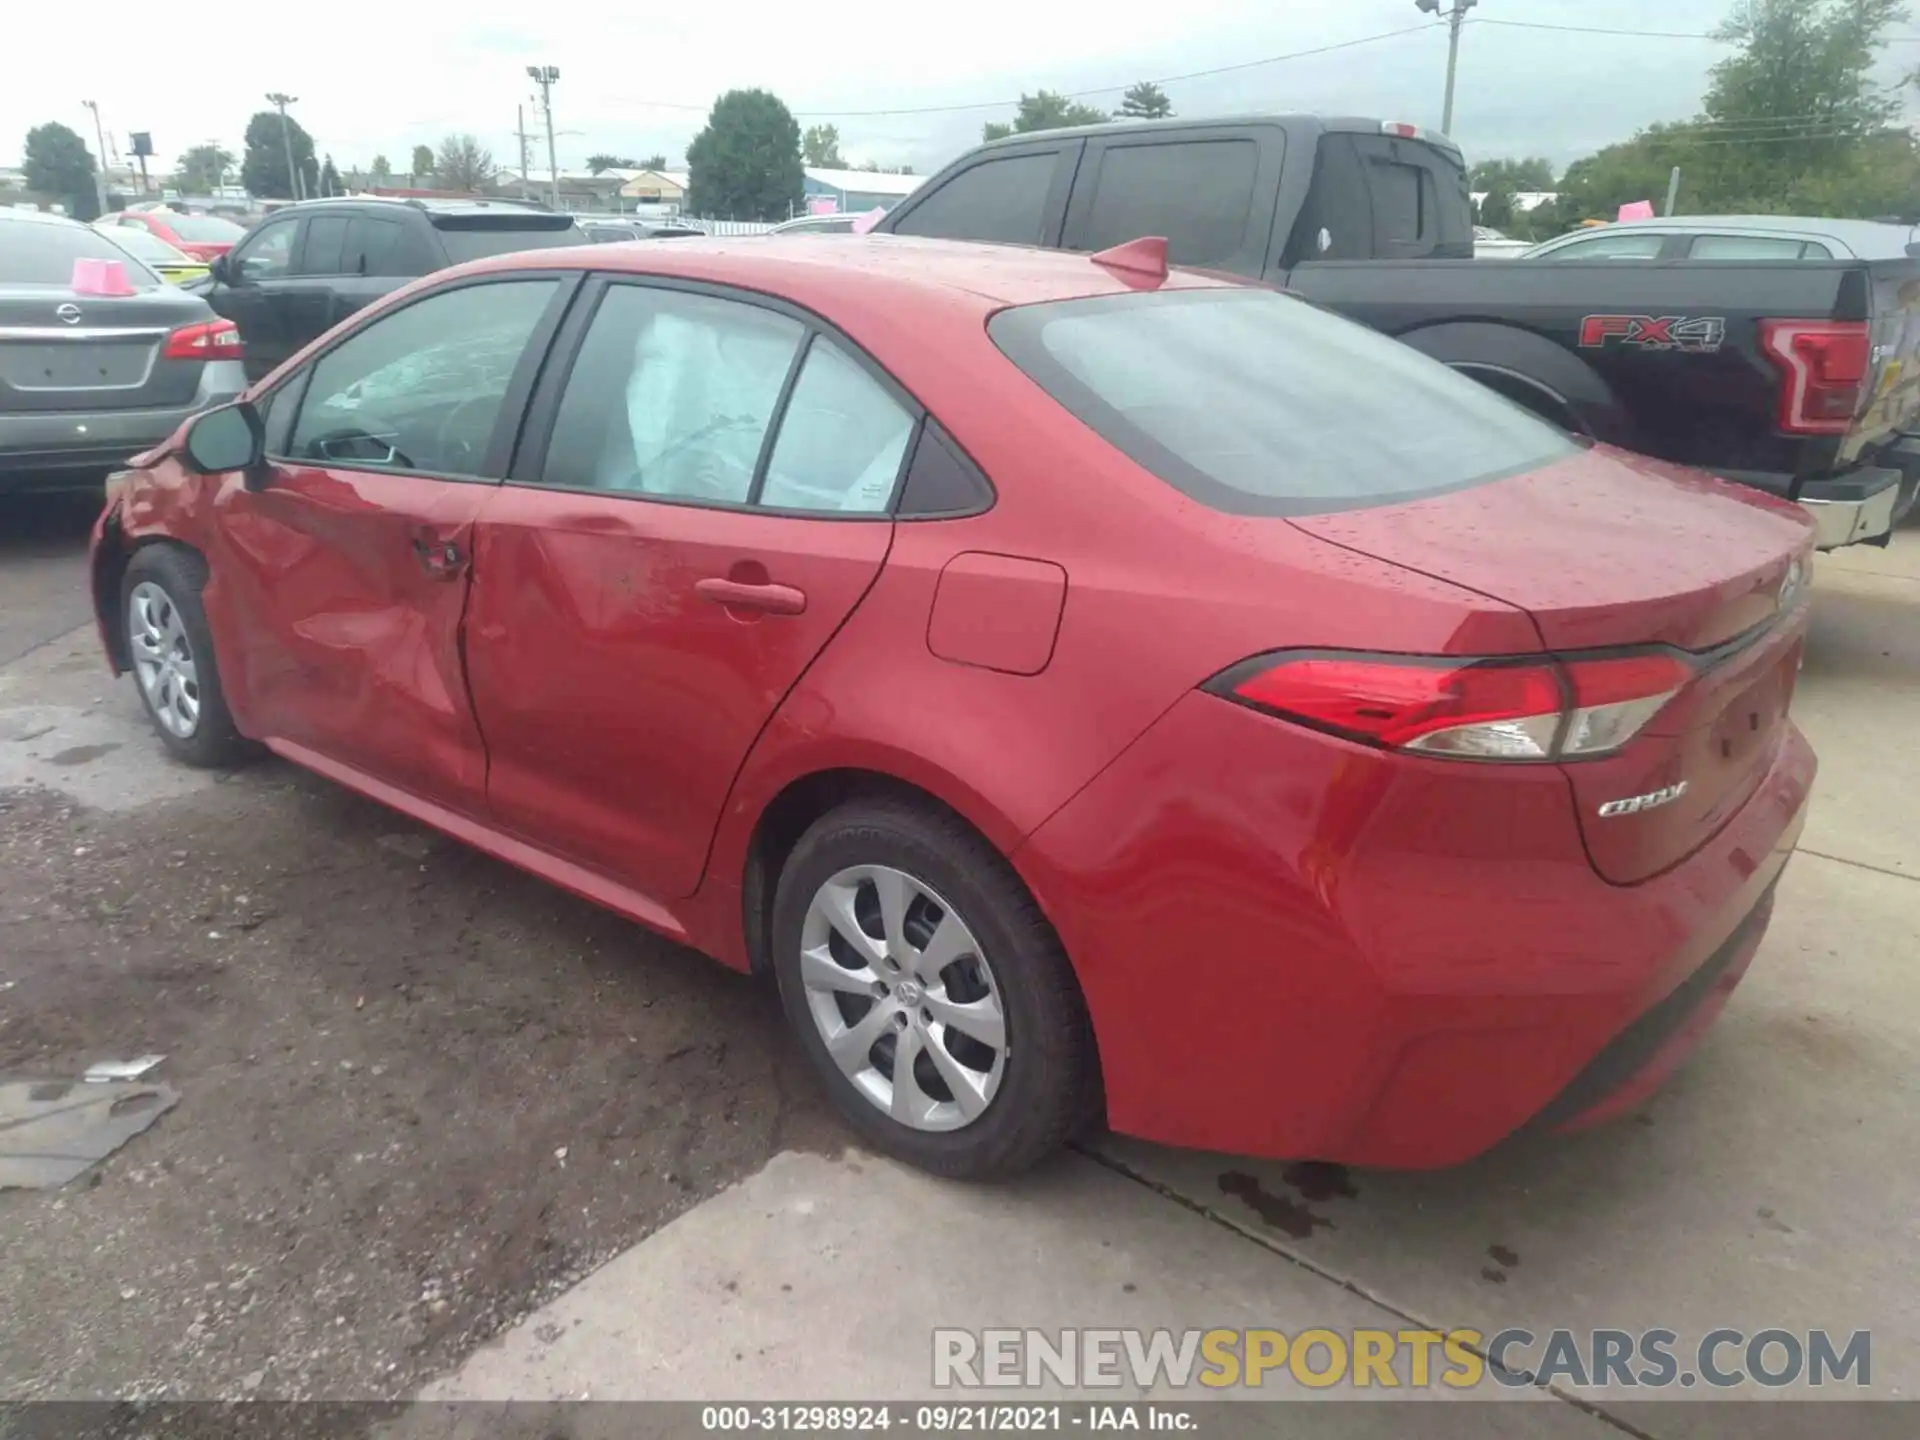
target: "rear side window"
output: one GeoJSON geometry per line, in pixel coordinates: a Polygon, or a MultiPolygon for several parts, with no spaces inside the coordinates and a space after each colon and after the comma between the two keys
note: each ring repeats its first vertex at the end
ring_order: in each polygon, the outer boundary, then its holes
{"type": "Polygon", "coordinates": [[[89,227],[78,224],[0,220],[0,283],[68,287],[72,283],[75,259],[114,260],[122,264],[130,282],[137,286],[157,286],[161,280],[135,257],[89,227]]]}
{"type": "Polygon", "coordinates": [[[1274,515],[1326,513],[1414,499],[1541,467],[1579,449],[1565,434],[1470,379],[1374,331],[1270,290],[1220,289],[1113,296],[1016,308],[999,313],[988,329],[1000,349],[1070,412],[1137,463],[1197,501],[1228,513],[1274,515]]]}
{"type": "Polygon", "coordinates": [[[437,233],[447,252],[452,264],[516,252],[589,243],[586,236],[577,226],[570,225],[565,228],[462,228],[436,227],[437,233]]]}
{"type": "Polygon", "coordinates": [[[161,217],[162,223],[182,239],[192,243],[214,244],[223,243],[231,245],[238,242],[245,232],[232,222],[217,216],[168,213],[161,217]]]}
{"type": "Polygon", "coordinates": [[[1029,245],[1046,244],[1047,206],[1058,154],[1050,152],[987,160],[972,166],[928,193],[899,223],[894,233],[955,239],[1029,245]]]}
{"type": "Polygon", "coordinates": [[[1113,146],[1102,151],[1085,228],[1086,248],[1096,251],[1150,234],[1168,238],[1170,260],[1178,264],[1207,265],[1225,261],[1239,252],[1245,239],[1258,163],[1258,146],[1250,138],[1113,146]]]}
{"type": "Polygon", "coordinates": [[[350,222],[347,217],[339,215],[321,215],[309,217],[300,263],[294,273],[310,276],[332,276],[344,273],[344,250],[350,222]]]}

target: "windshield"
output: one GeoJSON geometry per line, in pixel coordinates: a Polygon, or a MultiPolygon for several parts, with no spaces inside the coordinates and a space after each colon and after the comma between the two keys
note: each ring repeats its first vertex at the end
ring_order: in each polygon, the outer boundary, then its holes
{"type": "Polygon", "coordinates": [[[1075,416],[1136,462],[1199,502],[1229,513],[1284,515],[1324,513],[1417,498],[1540,467],[1577,450],[1576,442],[1535,415],[1405,345],[1291,297],[1264,290],[1222,288],[1104,297],[1015,308],[996,315],[988,329],[1001,350],[1075,416]]]}
{"type": "Polygon", "coordinates": [[[203,244],[235,243],[244,235],[244,230],[230,221],[216,216],[206,215],[169,214],[159,217],[161,224],[185,241],[203,244]]]}
{"type": "Polygon", "coordinates": [[[43,285],[70,288],[76,259],[99,259],[120,262],[131,285],[151,288],[162,283],[144,264],[91,228],[77,223],[49,223],[0,220],[0,283],[43,285]]]}
{"type": "Polygon", "coordinates": [[[173,246],[144,230],[127,227],[117,227],[110,230],[104,229],[99,232],[133,256],[157,265],[188,264],[196,263],[173,246]]]}
{"type": "Polygon", "coordinates": [[[513,252],[591,243],[586,233],[575,224],[562,228],[438,228],[437,233],[445,246],[450,260],[454,264],[513,252]]]}

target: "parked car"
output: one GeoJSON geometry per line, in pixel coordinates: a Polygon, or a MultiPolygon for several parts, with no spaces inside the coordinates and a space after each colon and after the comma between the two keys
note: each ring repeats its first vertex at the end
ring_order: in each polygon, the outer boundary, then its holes
{"type": "Polygon", "coordinates": [[[245,384],[234,327],[84,223],[38,212],[0,208],[0,493],[100,486],[107,471],[169,436],[188,415],[237,396],[245,384]],[[117,261],[133,293],[106,297],[74,289],[77,260],[117,261]]]}
{"type": "Polygon", "coordinates": [[[582,219],[580,225],[587,238],[595,243],[617,243],[639,239],[703,237],[706,232],[691,225],[674,222],[658,222],[608,219],[592,217],[582,219]]]}
{"type": "Polygon", "coordinates": [[[1516,258],[1532,248],[1531,242],[1512,239],[1499,230],[1482,226],[1475,226],[1473,230],[1473,250],[1475,259],[1505,259],[1516,258]]]}
{"type": "Polygon", "coordinates": [[[793,234],[830,234],[851,233],[861,217],[855,214],[836,213],[821,215],[806,215],[776,225],[767,233],[776,235],[793,234]]]}
{"type": "Polygon", "coordinates": [[[254,742],[742,969],[773,973],[800,1041],[849,1122],[871,1145],[945,1175],[1003,1174],[1041,1159],[1090,1118],[1167,1143],[1386,1166],[1458,1162],[1523,1126],[1574,1127],[1637,1105],[1699,1037],[1754,954],[1803,815],[1815,760],[1787,714],[1805,634],[1813,528],[1803,511],[1757,492],[1575,438],[1413,350],[1262,285],[1175,271],[1148,245],[1091,258],[949,242],[852,237],[554,250],[463,265],[375,305],[141,462],[95,530],[92,583],[111,664],[131,672],[165,749],[193,764],[226,765],[254,742]]]}
{"type": "Polygon", "coordinates": [[[1549,240],[1529,249],[1523,258],[1564,262],[1584,260],[1637,261],[1694,259],[1723,261],[1904,260],[1920,252],[1920,229],[1908,224],[1876,221],[1776,216],[1681,216],[1601,225],[1549,240]]]}
{"type": "Polygon", "coordinates": [[[147,232],[197,260],[209,261],[228,252],[246,232],[230,219],[211,214],[190,214],[168,209],[131,209],[102,217],[98,224],[147,232]]]}
{"type": "Polygon", "coordinates": [[[208,262],[196,260],[144,229],[124,227],[96,222],[95,229],[115,245],[139,261],[148,269],[170,283],[181,284],[207,278],[210,268],[208,262]]]}
{"type": "Polygon", "coordinates": [[[1815,261],[1709,259],[1696,252],[1655,267],[1604,262],[1605,248],[1633,232],[1612,227],[1553,243],[1601,248],[1551,266],[1429,264],[1475,253],[1463,159],[1450,141],[1410,126],[1366,120],[1281,117],[1121,123],[1016,136],[972,150],[930,179],[875,226],[879,232],[1098,250],[1141,236],[1166,236],[1174,261],[1265,279],[1399,338],[1575,433],[1711,471],[1804,504],[1816,515],[1822,549],[1858,542],[1884,544],[1919,491],[1920,366],[1920,259],[1850,255],[1815,261]]]}
{"type": "Polygon", "coordinates": [[[588,243],[572,216],[510,202],[482,200],[441,201],[364,198],[295,203],[276,210],[215,266],[204,294],[215,310],[236,323],[245,342],[250,377],[259,378],[350,314],[416,278],[467,260],[516,251],[588,243]]]}

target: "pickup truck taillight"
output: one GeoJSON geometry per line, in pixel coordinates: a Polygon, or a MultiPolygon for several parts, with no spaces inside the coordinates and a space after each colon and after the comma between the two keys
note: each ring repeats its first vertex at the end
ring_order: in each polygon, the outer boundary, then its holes
{"type": "Polygon", "coordinates": [[[1778,412],[1780,430],[1797,434],[1845,434],[1858,411],[1868,375],[1871,344],[1868,323],[1855,321],[1762,320],[1761,329],[1762,349],[1783,373],[1778,412]]]}
{"type": "Polygon", "coordinates": [[[1372,746],[1441,758],[1533,762],[1588,758],[1614,751],[1628,742],[1693,679],[1693,668],[1671,651],[1649,650],[1590,658],[1531,657],[1467,659],[1332,652],[1285,652],[1253,657],[1212,680],[1205,689],[1290,721],[1372,746]]]}
{"type": "Polygon", "coordinates": [[[216,320],[184,326],[175,330],[168,336],[162,353],[164,359],[209,361],[216,360],[236,360],[243,357],[242,338],[235,323],[227,319],[216,320]]]}

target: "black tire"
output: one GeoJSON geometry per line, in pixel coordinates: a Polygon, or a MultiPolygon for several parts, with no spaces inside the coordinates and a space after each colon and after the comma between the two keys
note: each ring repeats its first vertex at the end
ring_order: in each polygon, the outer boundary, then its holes
{"type": "Polygon", "coordinates": [[[849,1126],[876,1150],[946,1178],[984,1179],[1021,1173],[1061,1149],[1096,1109],[1097,1070],[1084,1003],[1068,960],[1052,928],[1007,862],[973,830],[949,814],[892,798],[849,801],[815,822],[795,845],[779,876],[770,937],[773,967],[788,1018],[849,1126]],[[1003,1076],[982,1114],[958,1128],[939,1132],[916,1129],[883,1112],[835,1064],[809,1008],[801,975],[801,935],[810,903],[822,885],[849,866],[883,865],[904,872],[947,899],[971,931],[992,974],[1005,1019],[1006,1043],[1003,1076]]]}
{"type": "Polygon", "coordinates": [[[134,592],[143,584],[158,588],[175,610],[191,648],[199,710],[191,734],[181,735],[162,720],[135,664],[133,675],[136,691],[158,736],[172,755],[198,768],[227,768],[254,756],[259,748],[238,733],[224,699],[212,640],[200,596],[208,578],[207,564],[197,553],[179,546],[164,543],[145,546],[134,553],[124,574],[120,595],[120,624],[126,628],[130,661],[135,644],[130,616],[134,592]]]}

